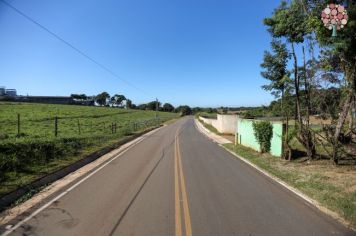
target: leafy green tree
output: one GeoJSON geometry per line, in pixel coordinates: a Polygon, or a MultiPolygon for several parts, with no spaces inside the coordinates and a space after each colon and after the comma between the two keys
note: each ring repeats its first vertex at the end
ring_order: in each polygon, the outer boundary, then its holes
{"type": "Polygon", "coordinates": [[[154,101],[147,103],[146,109],[151,110],[156,110],[157,106],[159,110],[160,108],[160,102],[154,101]]]}
{"type": "Polygon", "coordinates": [[[182,113],[181,114],[181,116],[191,115],[192,114],[192,110],[189,106],[185,105],[177,107],[175,111],[178,112],[182,113]]]}
{"type": "Polygon", "coordinates": [[[174,106],[169,103],[165,103],[163,106],[163,111],[169,112],[173,112],[175,108],[174,107],[174,106]]]}
{"type": "Polygon", "coordinates": [[[131,109],[133,108],[133,105],[131,100],[130,99],[126,99],[126,108],[131,109]]]}
{"type": "Polygon", "coordinates": [[[101,106],[105,106],[107,103],[108,99],[110,99],[110,95],[106,92],[103,92],[99,94],[95,97],[96,102],[101,106]]]}
{"type": "MultiPolygon", "coordinates": [[[[339,31],[337,37],[331,37],[329,29],[326,29],[320,19],[320,13],[329,1],[323,0],[308,0],[307,5],[311,14],[310,23],[311,27],[313,28],[319,45],[328,51],[328,54],[337,59],[335,63],[339,65],[329,64],[329,69],[334,70],[340,67],[344,75],[344,84],[343,88],[345,97],[342,104],[338,118],[333,129],[332,142],[333,148],[332,157],[336,165],[339,160],[339,139],[346,120],[347,116],[352,108],[355,109],[356,85],[356,6],[356,2],[352,0],[342,1],[335,1],[335,3],[346,3],[349,20],[345,28],[339,31]]],[[[328,62],[335,62],[334,60],[328,62]]]]}
{"type": "MultiPolygon", "coordinates": [[[[294,0],[289,4],[283,0],[281,4],[273,13],[272,17],[264,19],[264,24],[268,26],[268,30],[274,38],[284,38],[290,45],[292,50],[291,54],[293,59],[294,87],[296,106],[296,110],[297,122],[296,122],[298,133],[297,137],[299,141],[305,148],[310,159],[315,156],[315,147],[312,134],[309,125],[309,111],[310,109],[308,101],[307,114],[303,117],[301,104],[300,83],[300,78],[297,54],[294,45],[304,43],[306,36],[311,33],[311,28],[310,28],[303,1],[294,0]]],[[[304,54],[304,45],[303,47],[303,56],[304,54]]],[[[305,57],[303,57],[304,61],[305,66],[305,57]]]]}
{"type": "Polygon", "coordinates": [[[271,82],[267,85],[261,87],[266,90],[271,92],[275,97],[281,97],[281,110],[283,110],[283,103],[284,93],[290,82],[288,75],[287,65],[289,58],[290,60],[290,55],[285,44],[278,40],[273,39],[271,43],[272,53],[265,50],[263,62],[260,66],[264,69],[261,73],[262,77],[263,77],[271,82]]]}
{"type": "Polygon", "coordinates": [[[192,108],[192,113],[195,114],[196,114],[202,111],[203,109],[199,107],[196,107],[192,108]]]}
{"type": "Polygon", "coordinates": [[[146,110],[147,108],[147,104],[141,104],[136,107],[140,110],[146,110]]]}
{"type": "Polygon", "coordinates": [[[111,97],[111,103],[116,105],[118,106],[122,106],[123,101],[127,100],[125,99],[127,98],[123,95],[115,94],[115,95],[111,97]]]}

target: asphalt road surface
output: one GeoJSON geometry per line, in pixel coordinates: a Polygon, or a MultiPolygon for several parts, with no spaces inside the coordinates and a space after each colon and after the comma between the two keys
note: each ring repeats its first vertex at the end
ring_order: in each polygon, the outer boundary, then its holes
{"type": "Polygon", "coordinates": [[[57,200],[10,233],[10,235],[40,235],[47,236],[58,235],[131,236],[135,235],[140,236],[181,236],[258,235],[289,236],[298,235],[355,235],[354,233],[308,204],[297,196],[238,159],[211,141],[197,130],[192,117],[186,117],[155,132],[76,186],[60,196],[57,200]]]}

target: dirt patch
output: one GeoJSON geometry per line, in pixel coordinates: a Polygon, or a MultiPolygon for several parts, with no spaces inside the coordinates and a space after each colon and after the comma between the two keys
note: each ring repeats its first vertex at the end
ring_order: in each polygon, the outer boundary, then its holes
{"type": "Polygon", "coordinates": [[[232,142],[233,143],[235,143],[235,136],[230,134],[221,134],[223,135],[219,135],[226,139],[232,142]]]}

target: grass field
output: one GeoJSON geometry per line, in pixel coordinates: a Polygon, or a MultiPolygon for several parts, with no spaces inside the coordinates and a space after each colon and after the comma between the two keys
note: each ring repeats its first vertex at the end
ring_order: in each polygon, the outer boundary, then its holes
{"type": "Polygon", "coordinates": [[[54,171],[62,167],[70,164],[99,149],[117,142],[124,137],[157,126],[162,123],[172,119],[177,118],[180,114],[173,113],[159,112],[159,119],[155,119],[155,111],[130,110],[113,108],[66,105],[32,104],[28,103],[16,103],[0,102],[0,196],[43,175],[54,171]],[[57,138],[55,135],[56,131],[55,126],[55,117],[57,117],[57,138]],[[18,128],[18,115],[20,115],[20,125],[18,128]]]}

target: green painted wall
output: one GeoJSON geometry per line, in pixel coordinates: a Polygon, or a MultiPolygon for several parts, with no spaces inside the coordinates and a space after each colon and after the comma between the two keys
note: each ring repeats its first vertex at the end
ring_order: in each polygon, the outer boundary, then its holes
{"type": "MultiPolygon", "coordinates": [[[[253,125],[252,125],[254,121],[258,121],[259,120],[239,119],[238,118],[237,131],[237,142],[242,145],[248,147],[249,147],[257,151],[260,151],[260,147],[254,135],[253,125]]],[[[271,142],[271,148],[270,153],[275,156],[279,156],[278,157],[282,156],[283,151],[282,149],[283,145],[282,141],[283,133],[283,123],[281,122],[272,122],[273,130],[273,136],[271,142]]]]}

